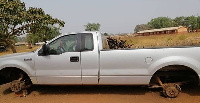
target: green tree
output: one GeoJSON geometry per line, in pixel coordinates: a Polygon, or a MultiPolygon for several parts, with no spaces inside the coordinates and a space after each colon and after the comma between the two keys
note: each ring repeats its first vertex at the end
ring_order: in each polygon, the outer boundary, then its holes
{"type": "Polygon", "coordinates": [[[43,28],[42,26],[50,24],[52,25],[57,24],[61,27],[65,26],[64,25],[64,21],[62,21],[56,18],[52,18],[50,15],[46,14],[45,13],[41,8],[28,8],[30,9],[26,10],[25,4],[19,0],[1,0],[0,3],[0,25],[2,26],[0,29],[0,41],[8,46],[12,49],[13,53],[15,53],[17,52],[14,45],[15,45],[15,43],[14,39],[15,37],[20,35],[32,33],[36,31],[38,31],[42,28],[43,28]],[[38,28],[34,30],[30,28],[34,28],[32,27],[36,28],[38,28]]]}
{"type": "Polygon", "coordinates": [[[149,25],[154,29],[157,29],[170,27],[174,26],[174,23],[172,19],[167,17],[157,17],[159,18],[155,18],[151,20],[148,24],[149,25]]]}
{"type": "Polygon", "coordinates": [[[198,15],[197,20],[198,29],[200,29],[200,15],[199,17],[198,15]]]}
{"type": "Polygon", "coordinates": [[[187,20],[186,25],[190,30],[191,31],[193,32],[198,29],[198,25],[197,21],[198,23],[197,17],[193,16],[188,16],[190,17],[186,17],[186,22],[187,20]]]}
{"type": "MultiPolygon", "coordinates": [[[[0,45],[5,45],[5,43],[3,42],[4,38],[5,40],[4,35],[0,34],[0,45]]],[[[1,23],[0,26],[0,31],[3,30],[3,27],[1,23]]]]}
{"type": "Polygon", "coordinates": [[[148,30],[152,29],[150,25],[146,24],[139,24],[138,26],[137,24],[134,30],[135,33],[140,32],[138,31],[148,30]]]}
{"type": "Polygon", "coordinates": [[[85,31],[99,31],[101,25],[98,23],[87,23],[89,24],[85,25],[85,31]]]}
{"type": "Polygon", "coordinates": [[[104,36],[109,36],[109,34],[108,33],[104,33],[104,36]]]}
{"type": "Polygon", "coordinates": [[[32,44],[34,44],[38,42],[42,42],[46,40],[50,40],[57,36],[61,34],[59,31],[60,29],[54,26],[50,25],[46,26],[42,26],[44,27],[42,28],[38,31],[34,32],[34,35],[33,33],[29,33],[29,35],[27,35],[27,40],[26,38],[27,42],[28,42],[32,44]]]}
{"type": "Polygon", "coordinates": [[[176,26],[187,26],[187,24],[186,17],[182,16],[178,17],[175,17],[177,18],[173,19],[175,27],[176,26]]]}

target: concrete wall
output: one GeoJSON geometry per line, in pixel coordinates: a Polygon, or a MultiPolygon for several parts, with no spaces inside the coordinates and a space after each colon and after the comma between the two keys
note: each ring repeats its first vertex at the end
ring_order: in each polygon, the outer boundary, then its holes
{"type": "Polygon", "coordinates": [[[182,27],[178,29],[178,33],[187,33],[188,32],[187,29],[188,28],[182,27]]]}

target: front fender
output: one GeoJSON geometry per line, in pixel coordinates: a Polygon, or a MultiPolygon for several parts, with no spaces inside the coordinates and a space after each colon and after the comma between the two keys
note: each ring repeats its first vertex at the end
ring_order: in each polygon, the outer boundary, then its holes
{"type": "Polygon", "coordinates": [[[23,60],[23,62],[18,60],[4,60],[6,61],[2,61],[0,64],[0,70],[1,70],[8,67],[12,67],[20,69],[27,73],[28,76],[30,77],[35,76],[35,72],[33,64],[34,64],[33,61],[24,62],[23,60]]]}
{"type": "Polygon", "coordinates": [[[150,75],[153,75],[155,72],[164,67],[172,65],[181,65],[186,66],[194,70],[199,76],[200,72],[200,68],[199,70],[200,66],[200,63],[196,60],[188,57],[174,56],[170,56],[172,57],[168,57],[160,59],[156,61],[150,65],[148,70],[149,70],[150,75]]]}

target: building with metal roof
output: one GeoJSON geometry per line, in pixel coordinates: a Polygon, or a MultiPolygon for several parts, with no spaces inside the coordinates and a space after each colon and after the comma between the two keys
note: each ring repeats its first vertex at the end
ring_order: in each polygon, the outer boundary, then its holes
{"type": "Polygon", "coordinates": [[[188,31],[187,27],[180,26],[178,27],[174,27],[164,28],[158,29],[146,30],[138,32],[137,33],[138,36],[141,36],[154,35],[169,34],[185,33],[189,32],[188,31]]]}

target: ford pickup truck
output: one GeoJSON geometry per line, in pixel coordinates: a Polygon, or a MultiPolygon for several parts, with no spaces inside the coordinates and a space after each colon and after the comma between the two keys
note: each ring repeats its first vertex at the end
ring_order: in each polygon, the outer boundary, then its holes
{"type": "Polygon", "coordinates": [[[181,47],[159,48],[126,49],[116,49],[118,50],[104,49],[107,44],[105,37],[99,32],[82,32],[80,33],[63,34],[44,44],[42,47],[35,51],[27,53],[22,53],[3,56],[0,57],[0,84],[11,83],[10,87],[12,91],[17,92],[21,91],[29,85],[33,84],[34,85],[143,85],[155,87],[159,87],[163,88],[163,93],[168,97],[176,97],[181,90],[180,85],[185,84],[199,85],[200,67],[200,55],[198,54],[200,51],[200,47],[181,47]]]}

